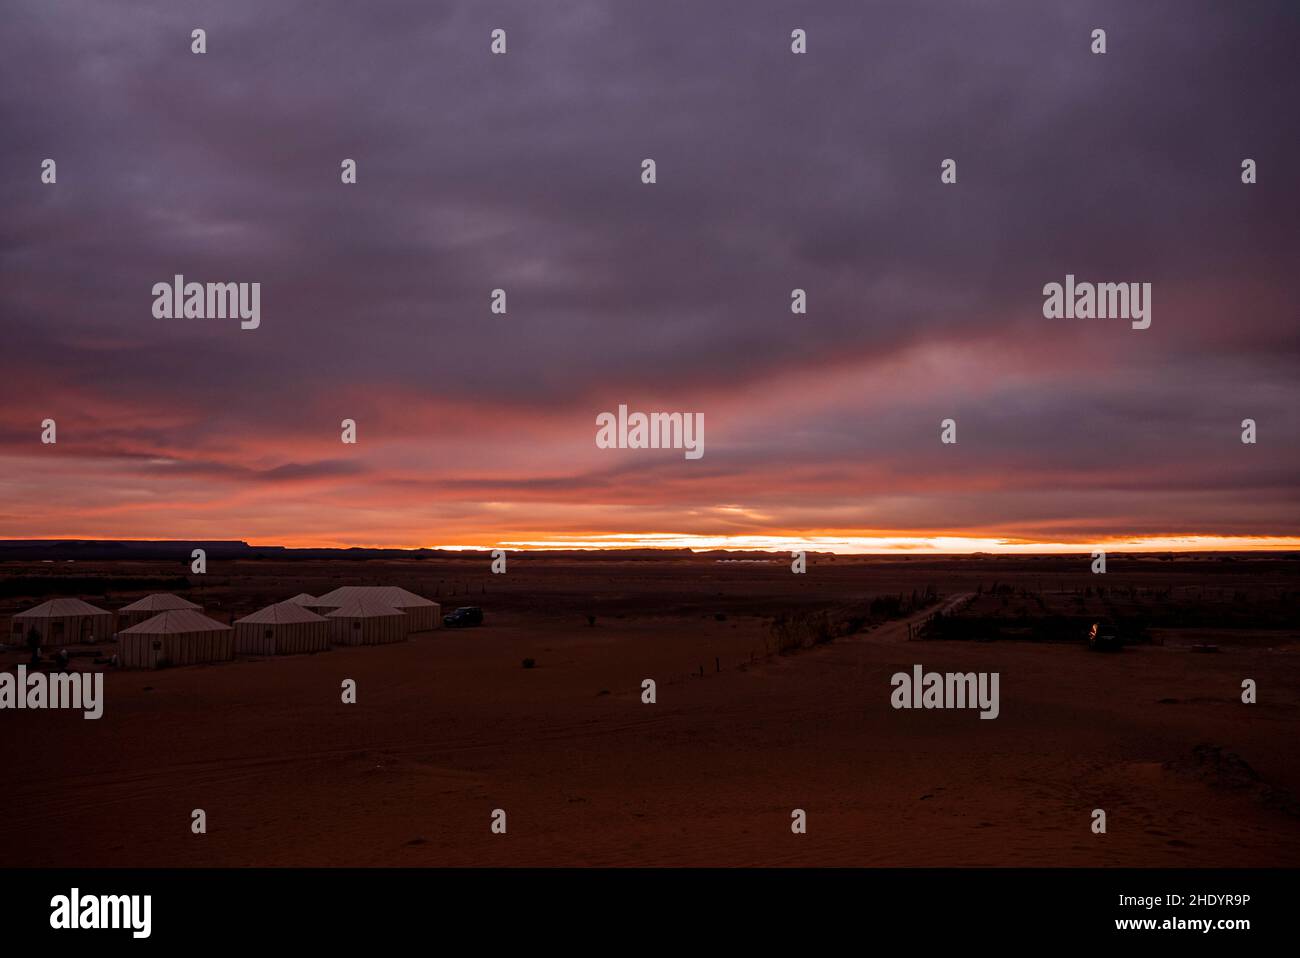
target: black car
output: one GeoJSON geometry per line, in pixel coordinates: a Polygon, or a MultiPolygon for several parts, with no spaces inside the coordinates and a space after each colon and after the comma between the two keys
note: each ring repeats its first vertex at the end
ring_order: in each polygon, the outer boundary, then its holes
{"type": "Polygon", "coordinates": [[[1090,649],[1108,651],[1118,650],[1123,646],[1118,630],[1112,622],[1101,620],[1092,624],[1089,630],[1087,640],[1090,649]]]}
{"type": "Polygon", "coordinates": [[[460,607],[444,616],[442,621],[445,628],[455,628],[470,627],[482,624],[483,616],[481,608],[477,607],[460,607]]]}

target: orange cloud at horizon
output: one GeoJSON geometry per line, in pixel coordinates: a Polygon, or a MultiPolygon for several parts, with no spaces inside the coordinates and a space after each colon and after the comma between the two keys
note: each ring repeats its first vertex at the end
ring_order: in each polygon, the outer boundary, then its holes
{"type": "Polygon", "coordinates": [[[502,546],[526,550],[563,549],[687,548],[696,551],[716,550],[794,552],[799,551],[844,554],[922,554],[945,555],[982,553],[1015,554],[1076,553],[1100,550],[1110,552],[1279,551],[1300,549],[1300,538],[1199,536],[1115,538],[1073,543],[1014,540],[946,535],[877,537],[855,536],[679,536],[665,534],[652,536],[610,535],[587,540],[568,538],[498,543],[502,546]]]}
{"type": "MultiPolygon", "coordinates": [[[[969,555],[981,553],[1007,555],[1084,554],[1099,550],[1111,553],[1152,553],[1259,552],[1300,550],[1300,537],[1234,536],[1187,536],[1113,537],[1084,541],[1064,542],[951,535],[854,536],[850,535],[732,535],[712,536],[666,533],[608,533],[583,536],[562,536],[521,540],[486,538],[450,543],[414,543],[346,541],[314,537],[248,542],[252,547],[282,547],[292,549],[346,548],[463,551],[480,551],[498,548],[522,552],[643,550],[650,549],[704,551],[809,552],[848,555],[969,555]]],[[[141,541],[90,536],[61,535],[35,538],[53,541],[141,541]]],[[[205,536],[192,538],[219,541],[239,541],[239,536],[205,536]]],[[[193,541],[161,539],[157,541],[193,541]]]]}
{"type": "Polygon", "coordinates": [[[993,390],[962,416],[962,443],[945,447],[936,440],[940,415],[971,400],[943,391],[979,387],[993,361],[988,351],[935,343],[899,354],[883,365],[844,360],[815,379],[803,368],[772,377],[757,394],[697,390],[707,417],[707,455],[690,463],[676,450],[601,450],[594,445],[595,412],[630,396],[521,408],[426,395],[401,386],[343,387],[261,417],[234,406],[208,411],[182,397],[156,414],[138,396],[96,406],[89,394],[48,411],[59,416],[59,445],[39,446],[29,425],[45,413],[44,404],[29,397],[22,409],[0,412],[0,536],[12,538],[151,539],[231,539],[296,547],[581,549],[622,548],[760,549],[899,554],[1121,550],[1292,549],[1300,545],[1286,437],[1259,448],[1242,446],[1234,422],[1187,429],[1172,443],[1162,420],[1114,419],[1103,405],[1100,423],[1085,429],[1060,416],[1040,416],[1040,405],[1010,400],[996,390],[1029,389],[1033,397],[1059,395],[1064,386],[1059,366],[1026,361],[985,384],[993,390]],[[359,444],[339,443],[338,422],[342,408],[359,417],[359,444]],[[915,397],[908,382],[937,382],[915,397]],[[854,393],[854,379],[873,384],[854,393]]]}

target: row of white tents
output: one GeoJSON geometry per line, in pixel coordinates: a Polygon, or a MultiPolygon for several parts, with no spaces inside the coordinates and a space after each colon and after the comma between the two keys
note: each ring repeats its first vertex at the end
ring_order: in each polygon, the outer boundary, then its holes
{"type": "MultiPolygon", "coordinates": [[[[235,654],[270,655],[323,651],[332,645],[367,645],[403,641],[409,634],[441,627],[441,605],[396,586],[370,587],[344,586],[317,598],[303,593],[234,621],[233,627],[206,616],[199,605],[174,595],[154,594],[127,605],[117,612],[120,663],[126,668],[153,668],[164,664],[183,665],[232,659],[235,654]]],[[[113,635],[113,614],[75,598],[61,598],[48,601],[12,617],[12,642],[23,647],[31,630],[36,631],[44,648],[96,641],[113,635]]]]}

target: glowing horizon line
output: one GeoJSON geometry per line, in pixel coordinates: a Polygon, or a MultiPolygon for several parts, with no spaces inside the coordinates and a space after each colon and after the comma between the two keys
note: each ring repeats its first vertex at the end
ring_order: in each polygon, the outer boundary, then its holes
{"type": "Polygon", "coordinates": [[[394,550],[487,551],[498,548],[519,551],[599,551],[632,550],[791,552],[797,551],[849,555],[965,555],[983,553],[998,555],[1075,554],[1094,552],[1255,552],[1300,550],[1300,536],[1225,536],[1203,535],[1114,536],[1064,542],[988,536],[916,535],[877,536],[827,535],[714,535],[671,533],[595,533],[527,539],[486,540],[480,543],[408,544],[295,539],[259,543],[246,540],[193,537],[182,539],[109,539],[93,537],[58,537],[15,539],[0,539],[0,545],[11,542],[244,542],[251,548],[394,550]]]}
{"type": "Polygon", "coordinates": [[[672,549],[782,552],[799,551],[850,555],[863,554],[914,554],[947,555],[983,553],[1016,554],[1089,553],[1098,549],[1109,552],[1282,551],[1300,549],[1300,537],[1256,536],[1120,536],[1070,542],[1039,541],[999,537],[952,536],[788,536],[745,535],[713,536],[669,533],[559,536],[542,539],[503,540],[491,545],[446,544],[426,547],[446,551],[457,551],[508,548],[525,551],[647,549],[672,549]]]}

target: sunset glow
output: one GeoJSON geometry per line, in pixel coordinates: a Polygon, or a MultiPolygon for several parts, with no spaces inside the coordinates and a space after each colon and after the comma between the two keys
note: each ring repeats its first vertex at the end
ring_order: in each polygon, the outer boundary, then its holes
{"type": "MultiPolygon", "coordinates": [[[[1057,49],[1059,24],[1039,11],[1008,33],[977,8],[950,14],[956,44],[870,57],[843,46],[858,13],[823,11],[819,74],[787,78],[758,46],[742,73],[715,57],[720,34],[671,31],[653,44],[591,22],[520,9],[563,83],[517,85],[498,76],[526,58],[468,58],[458,39],[480,29],[469,7],[438,14],[417,4],[396,15],[401,51],[340,11],[301,25],[304,50],[313,30],[350,36],[325,73],[252,55],[229,87],[213,83],[195,56],[169,67],[178,14],[166,9],[121,19],[96,10],[71,30],[55,8],[38,5],[13,26],[0,146],[0,324],[0,538],[235,539],[288,545],[554,548],[665,547],[920,552],[1293,548],[1300,537],[1300,394],[1292,294],[1298,232],[1277,212],[1295,207],[1296,181],[1282,173],[1241,185],[1238,153],[1280,170],[1295,141],[1278,83],[1258,82],[1243,96],[1221,82],[1239,38],[1220,33],[1197,71],[1153,72],[1131,57],[1043,73],[1037,49],[1057,49]],[[1073,276],[1150,284],[1149,324],[1043,315],[1043,284],[1073,276]],[[179,275],[208,284],[228,278],[259,283],[259,322],[155,314],[153,289],[179,275]],[[598,417],[619,408],[686,412],[704,428],[699,459],[677,449],[601,448],[598,417]],[[1105,129],[1122,153],[1077,151],[1079,101],[1109,104],[1105,129]],[[938,162],[964,143],[971,164],[957,186],[940,184],[938,162]],[[455,109],[423,123],[427,91],[455,88],[455,109]],[[39,181],[42,149],[70,157],[55,185],[39,181]],[[365,150],[356,185],[338,183],[339,159],[365,150]],[[636,163],[657,148],[661,181],[642,187],[636,163]],[[373,71],[396,57],[410,69],[396,88],[373,71]],[[1206,142],[1215,126],[1242,132],[1239,144],[1206,142]],[[508,313],[490,311],[493,289],[509,290],[508,313]],[[791,313],[792,288],[807,292],[807,313],[791,313]],[[1185,229],[1188,195],[1199,197],[1195,229],[1185,229]],[[57,444],[41,441],[44,421],[57,422],[57,444]],[[341,442],[342,422],[356,422],[356,443],[341,442]],[[611,88],[606,56],[624,79],[611,88]],[[54,60],[81,66],[50,75],[54,60]]],[[[263,49],[255,13],[222,24],[222,51],[263,49]]]]}
{"type": "Polygon", "coordinates": [[[748,550],[778,552],[802,551],[841,554],[916,554],[951,555],[976,553],[1015,554],[1079,553],[1099,549],[1109,552],[1180,552],[1281,550],[1300,549],[1300,538],[1230,537],[1159,537],[1107,540],[1093,543],[1031,542],[949,536],[917,537],[848,537],[814,536],[801,537],[759,536],[707,537],[665,535],[620,536],[498,543],[501,547],[528,549],[625,549],[662,548],[702,550],[748,550]]]}

